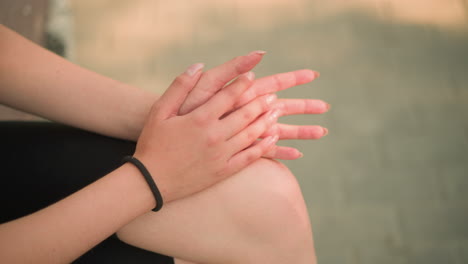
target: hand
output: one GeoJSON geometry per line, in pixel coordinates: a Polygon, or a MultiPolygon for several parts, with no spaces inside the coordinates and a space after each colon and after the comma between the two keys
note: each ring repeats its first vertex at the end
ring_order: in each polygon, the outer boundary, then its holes
{"type": "MultiPolygon", "coordinates": [[[[256,97],[286,89],[313,81],[320,75],[316,72],[306,69],[290,72],[277,74],[259,79],[255,81],[251,88],[244,93],[237,105],[242,105],[256,97]]],[[[329,104],[321,100],[313,99],[278,99],[273,107],[281,110],[280,116],[303,114],[321,114],[326,112],[331,108],[329,104]]],[[[303,126],[283,124],[276,124],[270,130],[261,136],[264,137],[271,135],[278,135],[280,139],[318,139],[328,134],[328,130],[320,126],[303,126]]],[[[302,157],[302,153],[298,150],[291,147],[275,146],[272,150],[265,154],[264,157],[288,160],[296,159],[302,157]]]]}
{"type": "MultiPolygon", "coordinates": [[[[179,113],[184,114],[189,112],[197,106],[207,100],[220,89],[222,89],[224,84],[238,75],[253,69],[261,60],[264,52],[256,51],[244,56],[237,57],[226,63],[203,73],[196,88],[193,89],[182,106],[179,113]]],[[[236,104],[235,108],[241,106],[259,96],[279,91],[310,82],[319,76],[319,73],[309,70],[299,70],[297,71],[277,74],[259,79],[255,81],[251,88],[244,93],[236,104]]],[[[304,99],[279,99],[275,107],[279,109],[282,116],[288,115],[305,114],[319,114],[324,113],[329,110],[329,105],[322,100],[304,99]]],[[[320,138],[328,133],[327,129],[320,126],[298,126],[283,124],[278,124],[262,136],[278,134],[280,139],[316,139],[320,138]]],[[[295,148],[287,147],[275,146],[272,150],[264,155],[264,157],[283,159],[297,159],[303,155],[295,148]]]]}
{"type": "MultiPolygon", "coordinates": [[[[177,115],[190,90],[199,85],[202,65],[196,64],[189,68],[187,72],[179,76],[159,100],[153,105],[137,144],[135,156],[144,163],[154,178],[165,201],[179,199],[202,190],[237,172],[269,151],[277,141],[278,136],[269,136],[257,143],[256,140],[270,128],[276,121],[279,114],[278,110],[270,110],[275,98],[270,95],[261,96],[232,112],[233,107],[241,95],[252,85],[254,77],[251,72],[242,75],[230,84],[187,114],[177,115]]],[[[227,83],[218,83],[224,87],[227,83]]]]}

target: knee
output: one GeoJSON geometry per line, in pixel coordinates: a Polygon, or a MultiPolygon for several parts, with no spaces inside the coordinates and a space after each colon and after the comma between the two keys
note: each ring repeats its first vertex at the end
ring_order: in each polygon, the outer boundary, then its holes
{"type": "Polygon", "coordinates": [[[266,159],[260,159],[249,166],[235,176],[233,180],[238,180],[239,184],[236,188],[238,192],[235,197],[230,197],[231,204],[236,210],[240,210],[239,215],[242,213],[254,214],[260,218],[270,216],[281,216],[277,221],[283,221],[287,219],[295,218],[295,220],[305,221],[309,219],[303,214],[307,214],[299,185],[295,177],[288,168],[281,163],[274,160],[266,159]]]}
{"type": "Polygon", "coordinates": [[[293,247],[301,251],[298,247],[303,247],[305,243],[312,247],[312,236],[309,217],[300,188],[295,177],[286,166],[276,161],[267,159],[261,159],[248,167],[232,179],[239,181],[236,193],[229,193],[225,195],[232,195],[228,199],[232,215],[232,219],[244,234],[253,238],[263,240],[262,243],[276,247],[280,246],[289,247],[293,247]]]}

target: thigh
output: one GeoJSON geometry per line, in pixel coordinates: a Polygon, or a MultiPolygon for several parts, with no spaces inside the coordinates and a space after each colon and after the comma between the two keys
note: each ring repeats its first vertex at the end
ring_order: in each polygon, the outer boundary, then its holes
{"type": "Polygon", "coordinates": [[[315,258],[310,223],[306,207],[299,187],[295,178],[287,168],[278,162],[266,159],[260,159],[235,175],[197,194],[166,204],[163,210],[156,213],[150,212],[138,218],[117,232],[118,236],[124,241],[136,246],[198,263],[305,263],[314,263],[315,258]]]}
{"type": "MultiPolygon", "coordinates": [[[[43,122],[0,122],[0,163],[2,167],[0,176],[2,183],[0,187],[0,223],[12,220],[37,211],[65,197],[98,179],[118,167],[123,156],[133,154],[135,143],[102,136],[55,123],[43,122]]],[[[172,258],[147,251],[125,244],[112,236],[78,259],[75,263],[173,263],[172,258]]]]}

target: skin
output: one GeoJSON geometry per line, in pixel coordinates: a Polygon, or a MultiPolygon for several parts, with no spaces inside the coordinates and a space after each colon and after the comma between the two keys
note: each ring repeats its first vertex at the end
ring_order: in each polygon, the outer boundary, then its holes
{"type": "Polygon", "coordinates": [[[238,173],[199,193],[167,204],[164,209],[157,213],[150,212],[138,218],[118,231],[117,235],[122,241],[147,250],[175,257],[175,263],[221,264],[236,263],[264,263],[279,264],[288,263],[307,264],[316,263],[316,259],[309,216],[299,186],[293,174],[281,163],[268,159],[259,159],[238,173]]]}
{"type": "MultiPolygon", "coordinates": [[[[326,130],[320,127],[293,127],[281,124],[274,125],[276,116],[301,113],[322,113],[329,109],[324,101],[301,99],[277,100],[273,103],[267,103],[268,94],[313,80],[317,75],[309,69],[270,76],[254,81],[246,75],[261,59],[262,55],[257,52],[242,56],[204,73],[200,71],[188,71],[177,78],[165,94],[161,97],[131,86],[123,84],[81,68],[35,45],[0,25],[0,103],[4,104],[60,122],[110,136],[135,140],[141,135],[135,155],[147,163],[157,183],[161,183],[164,200],[173,201],[198,193],[240,170],[261,156],[293,159],[301,156],[299,151],[289,148],[275,147],[275,133],[280,138],[318,138],[326,134],[326,130]],[[201,160],[192,160],[189,168],[171,170],[172,166],[178,167],[181,152],[173,152],[170,159],[178,164],[163,167],[153,165],[169,159],[164,152],[174,145],[196,141],[201,144],[189,149],[190,157],[203,156],[201,160]],[[242,111],[252,112],[249,119],[241,121],[234,116],[245,116],[242,111]],[[197,85],[182,85],[185,79],[195,78],[197,85]],[[157,133],[170,143],[157,139],[152,133],[157,133]],[[225,86],[233,77],[240,77],[231,85],[225,86]],[[201,173],[201,168],[208,169],[209,173],[201,173]],[[200,97],[197,90],[206,89],[200,97]],[[259,137],[265,137],[258,143],[254,141],[259,137]],[[230,108],[226,108],[226,100],[231,100],[229,104],[230,108]],[[281,112],[270,111],[277,107],[281,112]],[[198,137],[191,137],[192,130],[198,137]],[[224,137],[217,136],[219,131],[224,137]]],[[[0,255],[7,262],[63,263],[71,261],[132,220],[145,213],[155,206],[155,201],[140,174],[135,168],[126,164],[89,186],[59,202],[31,215],[0,225],[0,255]]]]}
{"type": "MultiPolygon", "coordinates": [[[[187,98],[181,108],[180,113],[186,113],[190,111],[199,104],[205,101],[222,88],[224,83],[245,72],[253,69],[261,60],[265,52],[261,51],[254,51],[245,56],[239,56],[202,74],[199,82],[187,98]]],[[[310,82],[319,76],[317,72],[308,69],[278,74],[262,78],[255,81],[251,88],[244,93],[236,104],[236,108],[259,96],[279,91],[310,82]]],[[[330,105],[321,100],[307,99],[280,99],[275,104],[274,108],[279,109],[281,116],[300,114],[321,114],[329,111],[330,105]]],[[[278,124],[261,136],[278,134],[279,139],[318,139],[327,134],[328,130],[320,126],[302,126],[282,124],[278,124]]],[[[297,149],[278,146],[269,151],[264,157],[283,159],[296,159],[303,156],[297,149]]]]}
{"type": "MultiPolygon", "coordinates": [[[[236,110],[223,120],[218,117],[231,110],[228,105],[233,106],[237,98],[250,86],[253,79],[252,74],[246,74],[190,113],[182,116],[175,115],[193,85],[181,85],[180,79],[196,80],[197,75],[191,76],[186,73],[173,83],[152,108],[137,145],[136,156],[146,163],[156,182],[161,183],[162,196],[169,202],[198,192],[231,175],[260,157],[274,145],[278,137],[269,137],[259,144],[248,147],[257,137],[244,137],[244,132],[257,136],[263,133],[276,121],[274,114],[265,114],[262,108],[251,111],[249,104],[236,110]],[[249,112],[254,120],[261,114],[260,118],[250,125],[248,119],[240,126],[246,129],[238,129],[236,120],[228,117],[245,111],[249,112]],[[221,133],[229,140],[205,140],[206,135],[221,133]],[[187,161],[183,167],[179,166],[181,156],[187,161]],[[162,160],[165,167],[151,165],[162,160]],[[199,144],[189,144],[194,141],[199,144]]],[[[155,201],[139,172],[126,164],[76,193],[40,211],[13,221],[0,225],[0,255],[5,263],[35,262],[40,263],[61,263],[70,262],[125,225],[131,220],[141,215],[155,206],[155,201]]]]}
{"type": "Polygon", "coordinates": [[[231,112],[234,105],[240,95],[251,86],[254,77],[252,72],[242,75],[231,84],[189,113],[184,115],[177,115],[181,105],[190,91],[198,80],[199,74],[192,76],[185,74],[177,78],[168,90],[152,108],[137,144],[135,156],[145,164],[158,183],[162,195],[167,202],[183,198],[208,187],[232,175],[259,158],[271,148],[278,139],[278,136],[269,136],[257,144],[251,146],[257,138],[271,127],[276,121],[278,117],[278,110],[265,112],[271,108],[264,98],[259,98],[231,112]],[[229,115],[220,120],[228,111],[229,115]]]}
{"type": "MultiPolygon", "coordinates": [[[[1,56],[0,65],[0,103],[8,106],[44,117],[51,120],[109,136],[136,141],[140,134],[149,111],[160,96],[149,92],[111,79],[75,65],[27,40],[0,24],[0,52],[1,56]],[[47,67],[43,66],[46,61],[47,67]]],[[[259,96],[286,89],[313,81],[319,75],[315,72],[310,70],[299,70],[291,72],[272,75],[255,80],[252,86],[239,100],[239,105],[259,96]]],[[[263,55],[254,52],[245,56],[240,56],[217,67],[202,73],[200,80],[216,79],[219,72],[225,72],[231,76],[235,76],[239,72],[245,73],[251,70],[261,59],[263,55]],[[253,62],[243,63],[244,59],[253,62]]],[[[330,106],[321,100],[305,99],[279,99],[277,103],[281,110],[280,116],[295,114],[319,114],[327,112],[330,106]]],[[[326,130],[319,126],[293,126],[277,124],[278,134],[280,139],[298,138],[303,139],[317,139],[326,134],[326,130]]],[[[302,155],[297,149],[279,147],[271,150],[265,157],[284,159],[296,159],[302,155]]],[[[187,101],[182,106],[185,112],[196,107],[187,101]]],[[[207,95],[212,96],[214,91],[221,88],[218,86],[207,95]]],[[[186,99],[190,100],[196,93],[191,93],[186,99]]]]}
{"type": "MultiPolygon", "coordinates": [[[[259,160],[227,179],[197,194],[172,202],[165,207],[164,212],[148,213],[119,230],[117,234],[122,241],[144,249],[176,257],[175,263],[277,263],[315,263],[316,259],[313,244],[310,223],[302,195],[293,175],[283,166],[270,160],[259,160]],[[288,226],[287,230],[277,227],[288,226]],[[261,213],[268,209],[268,214],[261,213]],[[268,182],[267,189],[264,182],[268,182]]],[[[218,75],[229,75],[229,69],[225,72],[217,72],[218,75]]],[[[259,97],[249,104],[263,99],[259,97]]]]}

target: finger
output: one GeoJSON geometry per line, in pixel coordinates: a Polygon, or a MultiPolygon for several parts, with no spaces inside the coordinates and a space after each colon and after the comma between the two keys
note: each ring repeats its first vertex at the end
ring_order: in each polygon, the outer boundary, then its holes
{"type": "Polygon", "coordinates": [[[268,112],[264,114],[259,118],[247,127],[237,134],[228,140],[229,145],[230,144],[233,154],[242,150],[253,144],[259,137],[273,125],[275,124],[281,112],[277,109],[268,112]]]}
{"type": "MultiPolygon", "coordinates": [[[[283,124],[277,124],[277,130],[276,132],[281,140],[290,139],[318,139],[328,134],[328,129],[320,126],[303,126],[283,124]]],[[[269,131],[261,136],[269,136],[270,132],[269,131]]]]}
{"type": "MultiPolygon", "coordinates": [[[[278,146],[276,145],[269,149],[271,150],[262,155],[264,156],[261,157],[273,159],[292,160],[297,159],[303,157],[303,154],[297,149],[292,147],[278,146]]],[[[253,146],[261,142],[262,141],[258,140],[251,145],[253,146]]]]}
{"type": "Polygon", "coordinates": [[[322,100],[310,99],[278,99],[273,107],[281,109],[282,116],[290,115],[305,114],[321,114],[326,112],[330,109],[330,105],[322,100]]]}
{"type": "Polygon", "coordinates": [[[254,72],[249,72],[242,75],[238,78],[232,83],[225,88],[220,91],[215,95],[208,101],[203,105],[193,111],[193,113],[202,116],[207,119],[218,119],[227,112],[230,111],[240,95],[252,85],[254,77],[254,72]]]}
{"type": "Polygon", "coordinates": [[[255,81],[253,85],[251,90],[243,94],[236,106],[237,107],[242,105],[261,95],[272,93],[299,85],[301,85],[312,81],[320,76],[318,72],[306,69],[296,71],[277,74],[261,78],[255,81]]]}
{"type": "Polygon", "coordinates": [[[244,150],[239,152],[232,157],[228,162],[228,170],[232,173],[239,171],[254,161],[258,159],[263,155],[269,151],[274,145],[277,142],[278,138],[277,136],[271,136],[262,140],[258,143],[244,150]]]}
{"type": "Polygon", "coordinates": [[[195,89],[191,92],[182,106],[179,113],[181,114],[185,114],[193,110],[204,103],[221,89],[230,81],[241,74],[243,74],[253,69],[261,60],[265,52],[263,51],[255,51],[243,56],[239,56],[219,66],[204,72],[195,89]]]}
{"type": "Polygon", "coordinates": [[[175,79],[164,94],[161,97],[158,101],[158,115],[163,118],[167,118],[171,116],[176,115],[180,107],[189,93],[195,86],[197,82],[201,76],[201,72],[204,66],[201,62],[196,64],[192,65],[182,74],[175,78],[175,79]]]}
{"type": "Polygon", "coordinates": [[[271,148],[268,152],[263,155],[263,157],[268,158],[275,159],[290,160],[294,160],[303,157],[303,155],[300,151],[295,148],[282,146],[276,146],[275,144],[275,146],[271,148]]]}
{"type": "Polygon", "coordinates": [[[276,98],[275,93],[270,95],[266,95],[256,99],[253,101],[231,113],[220,121],[222,129],[226,132],[224,134],[229,138],[238,133],[245,128],[254,121],[261,115],[267,111],[269,111],[276,98]]]}

